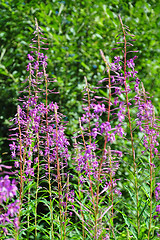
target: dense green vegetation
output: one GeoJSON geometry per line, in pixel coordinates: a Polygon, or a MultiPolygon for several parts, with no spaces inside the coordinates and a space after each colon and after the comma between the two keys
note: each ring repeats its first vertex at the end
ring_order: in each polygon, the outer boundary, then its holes
{"type": "Polygon", "coordinates": [[[107,0],[96,1],[86,0],[66,0],[68,1],[49,0],[43,1],[1,0],[0,7],[0,37],[1,41],[0,52],[1,52],[0,59],[0,151],[1,155],[8,151],[8,139],[9,118],[13,116],[16,111],[17,99],[19,95],[19,91],[24,88],[23,82],[26,76],[27,55],[29,48],[30,36],[33,32],[35,17],[39,20],[39,24],[43,29],[46,37],[48,38],[50,51],[48,51],[48,57],[49,61],[48,70],[50,77],[56,77],[57,81],[57,88],[60,93],[57,97],[56,101],[60,103],[62,112],[68,117],[68,136],[72,132],[76,130],[76,126],[79,112],[81,112],[81,94],[84,84],[84,76],[86,75],[90,84],[95,85],[103,74],[104,69],[104,65],[98,50],[102,49],[106,56],[111,62],[115,53],[112,50],[116,41],[115,37],[120,29],[118,14],[120,14],[125,23],[135,35],[137,40],[135,50],[139,49],[137,64],[138,76],[143,80],[146,90],[155,96],[153,101],[157,111],[160,109],[159,97],[160,91],[159,87],[160,65],[159,51],[160,29],[160,13],[159,15],[160,2],[144,0],[137,1],[107,0]]]}

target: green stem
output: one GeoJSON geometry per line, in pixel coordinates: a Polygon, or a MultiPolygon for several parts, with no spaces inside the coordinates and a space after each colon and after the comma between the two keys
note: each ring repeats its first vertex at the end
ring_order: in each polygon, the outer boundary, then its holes
{"type": "MultiPolygon", "coordinates": [[[[148,236],[148,240],[150,239],[151,224],[152,222],[152,200],[153,184],[153,166],[152,151],[152,136],[153,135],[149,136],[150,148],[150,218],[149,223],[148,236]]],[[[144,96],[145,104],[147,103],[145,88],[144,87],[142,82],[142,91],[144,96]]],[[[154,112],[153,110],[152,115],[152,121],[151,126],[153,129],[153,123],[155,119],[154,112]]],[[[146,124],[148,125],[149,128],[149,123],[147,118],[146,124]]]]}
{"type": "Polygon", "coordinates": [[[37,137],[38,147],[37,145],[38,149],[38,159],[37,174],[37,179],[36,190],[35,205],[35,240],[37,239],[37,212],[38,198],[38,194],[39,180],[39,135],[37,132],[37,137]]]}
{"type": "MultiPolygon", "coordinates": [[[[87,165],[89,178],[90,190],[93,204],[94,214],[95,220],[94,218],[95,224],[95,239],[97,240],[97,214],[98,212],[97,205],[95,205],[94,197],[93,192],[92,182],[90,172],[90,167],[88,159],[87,160],[87,165]]],[[[81,123],[81,121],[79,117],[79,122],[80,126],[81,134],[82,137],[85,150],[86,151],[87,151],[86,144],[83,133],[81,123]]]]}
{"type": "MultiPolygon", "coordinates": [[[[83,240],[85,240],[85,235],[84,220],[84,215],[82,210],[82,206],[80,204],[80,210],[82,218],[82,226],[83,240]]],[[[79,198],[81,202],[81,194],[80,191],[81,193],[80,184],[80,179],[79,181],[80,177],[80,172],[78,172],[78,188],[79,198]]],[[[79,150],[77,147],[77,159],[78,157],[79,150]]],[[[77,142],[75,138],[75,143],[77,146],[77,142]]]]}
{"type": "MultiPolygon", "coordinates": [[[[49,190],[50,206],[50,211],[51,221],[50,219],[51,227],[51,239],[54,240],[53,222],[53,211],[52,200],[51,183],[51,174],[50,170],[51,172],[50,163],[50,157],[48,152],[47,156],[48,168],[48,178],[49,190]]],[[[49,149],[49,140],[48,123],[48,108],[47,110],[48,106],[48,82],[46,73],[44,63],[43,65],[43,69],[45,81],[45,88],[46,86],[45,92],[46,100],[45,98],[46,102],[46,128],[47,132],[46,135],[47,145],[47,149],[49,149]]]]}
{"type": "Polygon", "coordinates": [[[109,197],[112,205],[111,212],[111,225],[112,233],[115,239],[115,236],[113,226],[114,225],[113,218],[114,209],[113,206],[113,185],[112,170],[112,164],[111,149],[109,145],[108,147],[108,154],[109,158],[110,170],[110,182],[111,184],[110,189],[110,193],[109,197]]]}
{"type": "Polygon", "coordinates": [[[64,230],[64,240],[66,239],[66,232],[67,218],[67,208],[68,204],[67,206],[68,201],[69,187],[69,173],[67,176],[67,187],[66,200],[65,213],[65,217],[64,230]]]}
{"type": "MultiPolygon", "coordinates": [[[[30,188],[29,186],[28,193],[28,208],[27,221],[27,226],[29,230],[30,224],[30,215],[29,211],[30,201],[30,188]]],[[[27,231],[27,239],[29,240],[29,231],[27,231]]]]}
{"type": "MultiPolygon", "coordinates": [[[[87,78],[85,77],[86,86],[88,98],[88,102],[89,114],[89,141],[91,145],[91,120],[90,115],[91,117],[90,106],[91,102],[90,101],[90,97],[88,85],[87,78]]],[[[94,204],[94,208],[95,224],[95,239],[97,239],[97,226],[98,228],[97,223],[98,207],[97,202],[96,200],[96,205],[94,204]]],[[[89,172],[89,177],[90,185],[92,188],[91,177],[90,179],[90,174],[89,172]]],[[[94,189],[91,189],[92,193],[91,192],[92,196],[93,202],[94,203],[93,190],[94,189]]],[[[88,172],[89,170],[89,162],[87,163],[88,167],[88,172]]],[[[83,138],[83,143],[84,141],[84,136],[83,138]]],[[[86,151],[86,146],[85,149],[86,151]]]]}
{"type": "Polygon", "coordinates": [[[139,238],[140,230],[140,226],[139,211],[139,207],[138,190],[137,175],[137,169],[135,155],[134,145],[133,134],[131,123],[130,111],[129,104],[128,93],[126,79],[126,71],[127,53],[127,44],[125,28],[124,28],[122,20],[120,16],[119,14],[119,16],[120,22],[122,27],[124,39],[124,81],[126,97],[127,109],[129,123],[130,133],[131,140],[132,152],[134,168],[134,180],[135,184],[136,200],[137,219],[138,235],[139,238]]]}
{"type": "MultiPolygon", "coordinates": [[[[60,220],[61,236],[61,240],[63,236],[63,231],[62,216],[62,206],[61,204],[62,190],[61,178],[60,171],[60,165],[58,153],[58,145],[56,144],[56,148],[57,160],[56,158],[57,162],[57,172],[58,184],[58,188],[59,204],[60,216],[60,220]]],[[[56,143],[58,142],[58,125],[57,114],[57,110],[55,106],[54,107],[55,114],[56,128],[56,143]]]]}

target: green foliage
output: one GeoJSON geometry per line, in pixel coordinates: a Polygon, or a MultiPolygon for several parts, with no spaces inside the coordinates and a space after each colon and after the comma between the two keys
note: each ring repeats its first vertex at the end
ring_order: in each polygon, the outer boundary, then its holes
{"type": "Polygon", "coordinates": [[[140,50],[138,62],[139,79],[145,79],[146,91],[149,91],[154,97],[154,103],[158,112],[160,107],[158,97],[160,93],[158,80],[160,74],[159,63],[159,40],[160,36],[159,25],[160,21],[159,16],[159,2],[145,0],[141,1],[123,1],[119,0],[111,1],[103,1],[74,0],[68,1],[48,0],[44,1],[2,0],[0,4],[1,11],[0,26],[0,31],[1,45],[0,50],[1,54],[0,61],[0,110],[1,114],[0,119],[0,144],[1,154],[8,151],[8,144],[7,139],[8,135],[9,119],[16,111],[17,97],[19,96],[18,91],[23,88],[23,81],[26,76],[27,54],[29,49],[28,46],[34,26],[34,22],[35,16],[38,20],[40,25],[43,29],[46,37],[48,38],[50,51],[48,53],[49,62],[48,71],[51,77],[56,77],[58,81],[56,86],[61,95],[56,97],[56,101],[60,103],[62,112],[66,115],[69,122],[67,132],[69,136],[72,132],[76,130],[78,116],[82,109],[81,104],[82,91],[84,86],[84,76],[87,75],[88,81],[95,85],[102,75],[104,68],[99,52],[101,48],[110,62],[113,58],[113,53],[112,48],[116,42],[113,40],[117,33],[119,26],[118,13],[125,19],[125,24],[130,26],[131,31],[137,36],[136,49],[140,50]]]}

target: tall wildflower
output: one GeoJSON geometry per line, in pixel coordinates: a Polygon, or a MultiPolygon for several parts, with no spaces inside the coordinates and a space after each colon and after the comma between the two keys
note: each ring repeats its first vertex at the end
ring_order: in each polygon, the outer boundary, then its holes
{"type": "MultiPolygon", "coordinates": [[[[51,234],[52,239],[54,239],[53,218],[53,203],[57,201],[55,193],[56,191],[58,195],[59,207],[61,209],[63,200],[62,185],[62,175],[61,171],[65,172],[68,165],[68,161],[69,157],[68,148],[69,143],[64,133],[65,129],[64,125],[61,122],[63,116],[58,111],[59,108],[56,102],[48,102],[48,95],[54,93],[50,86],[55,80],[49,79],[46,72],[47,64],[47,57],[44,53],[44,50],[47,50],[45,40],[42,33],[42,29],[38,26],[37,19],[36,22],[36,29],[34,33],[34,37],[30,46],[32,50],[28,55],[29,63],[27,66],[27,70],[29,75],[26,81],[28,83],[23,92],[23,97],[19,99],[21,104],[17,107],[17,113],[14,119],[14,125],[13,130],[16,132],[11,135],[12,142],[10,146],[12,157],[15,161],[15,167],[20,169],[20,197],[21,205],[23,202],[24,194],[26,183],[28,184],[36,179],[35,196],[30,193],[30,187],[28,190],[28,202],[35,197],[35,238],[37,238],[37,216],[38,194],[41,184],[40,179],[44,175],[47,180],[50,204],[51,234]],[[59,185],[57,189],[55,182],[59,185]]],[[[29,215],[28,217],[28,229],[29,227],[29,215]]],[[[63,210],[60,211],[60,215],[62,215],[63,210]]]]}
{"type": "MultiPolygon", "coordinates": [[[[108,216],[113,220],[114,209],[113,204],[114,204],[113,195],[122,195],[117,186],[116,172],[119,167],[119,162],[122,156],[122,152],[113,148],[112,147],[115,142],[117,137],[123,137],[124,133],[124,130],[122,126],[122,120],[125,114],[123,108],[119,112],[116,117],[114,114],[114,109],[110,109],[112,105],[117,106],[118,98],[116,94],[115,104],[111,96],[111,88],[113,88],[111,81],[110,68],[108,68],[108,78],[99,82],[100,84],[106,81],[106,88],[109,89],[109,98],[96,96],[94,91],[89,88],[86,77],[86,88],[84,94],[84,100],[87,104],[82,108],[85,112],[79,121],[80,125],[80,130],[76,141],[75,148],[77,153],[76,157],[77,167],[76,167],[80,181],[80,188],[88,197],[92,203],[93,221],[86,223],[86,219],[83,219],[85,229],[88,225],[94,239],[99,239],[103,236],[108,236],[107,225],[104,224],[103,219],[107,212],[111,212],[108,216]],[[105,208],[105,205],[101,205],[102,199],[109,202],[108,207],[105,208]],[[112,119],[116,119],[116,123],[112,119]]],[[[113,224],[109,226],[109,232],[112,231],[113,236],[114,234],[113,224]]],[[[82,204],[81,211],[87,211],[82,204]]],[[[104,62],[106,60],[102,51],[101,52],[104,62]]],[[[121,104],[123,107],[123,102],[121,104]]]]}
{"type": "MultiPolygon", "coordinates": [[[[124,88],[124,93],[126,97],[126,113],[129,130],[128,141],[130,140],[133,163],[134,186],[135,186],[136,203],[137,233],[138,238],[141,234],[141,221],[140,212],[142,212],[142,207],[140,204],[141,197],[145,192],[145,188],[141,187],[142,182],[138,182],[138,175],[141,170],[142,166],[139,162],[149,159],[146,163],[147,169],[150,171],[144,172],[143,177],[145,180],[146,176],[150,179],[148,183],[150,186],[150,194],[145,196],[150,202],[150,215],[149,219],[148,240],[150,239],[152,216],[153,208],[152,210],[153,200],[153,185],[154,161],[156,161],[156,157],[158,156],[158,151],[157,146],[159,145],[158,141],[159,133],[158,120],[155,116],[154,106],[152,105],[151,100],[149,96],[145,91],[143,84],[137,76],[137,72],[135,69],[135,60],[137,56],[132,57],[128,57],[132,53],[138,52],[131,49],[133,45],[131,41],[134,41],[134,35],[131,34],[129,28],[123,24],[121,17],[119,16],[122,29],[123,33],[118,35],[118,43],[122,49],[123,57],[121,61],[123,65],[123,71],[121,74],[122,79],[124,88]]],[[[143,205],[144,209],[146,207],[143,205]]]]}
{"type": "MultiPolygon", "coordinates": [[[[154,157],[158,156],[158,141],[159,133],[158,120],[155,116],[154,109],[149,96],[145,91],[142,83],[138,77],[135,68],[136,52],[131,49],[133,47],[134,35],[130,34],[129,28],[125,26],[120,18],[122,33],[117,36],[118,40],[118,49],[122,49],[122,53],[114,57],[113,63],[108,63],[102,50],[99,51],[106,66],[107,76],[98,82],[99,86],[93,90],[89,87],[86,78],[86,87],[84,95],[85,106],[83,108],[84,112],[83,116],[79,119],[80,130],[76,139],[75,147],[76,153],[77,170],[79,178],[79,192],[86,193],[90,202],[88,210],[81,203],[80,211],[87,211],[93,214],[92,222],[86,222],[84,214],[81,214],[82,230],[87,228],[95,239],[99,239],[107,234],[111,237],[115,237],[114,220],[115,213],[114,206],[114,202],[115,194],[122,194],[117,187],[117,183],[116,172],[120,166],[120,162],[124,159],[129,159],[127,164],[133,176],[134,182],[134,191],[136,208],[137,236],[139,237],[141,233],[141,222],[140,213],[145,206],[139,205],[140,197],[145,191],[140,187],[141,183],[138,180],[138,174],[141,168],[139,161],[144,157],[145,159],[149,158],[147,165],[148,172],[143,175],[143,178],[149,175],[150,195],[145,196],[150,202],[150,208],[149,227],[147,237],[150,238],[151,224],[152,223],[153,187],[154,157]],[[108,207],[105,211],[103,204],[100,206],[101,199],[108,200],[108,207]],[[105,88],[109,97],[102,97],[94,92],[104,92],[105,88]],[[107,213],[108,219],[108,232],[107,225],[104,225],[102,219],[107,213]],[[120,149],[116,149],[118,145],[120,149]]],[[[159,205],[156,210],[159,214],[159,205]]],[[[83,197],[79,193],[79,198],[83,197]]],[[[123,215],[126,218],[125,212],[123,215]]]]}

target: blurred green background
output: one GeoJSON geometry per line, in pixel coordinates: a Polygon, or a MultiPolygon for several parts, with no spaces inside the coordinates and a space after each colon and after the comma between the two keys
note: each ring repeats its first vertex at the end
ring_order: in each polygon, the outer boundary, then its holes
{"type": "Polygon", "coordinates": [[[160,73],[160,10],[160,1],[148,0],[142,0],[138,1],[130,0],[92,0],[67,0],[63,1],[53,0],[33,0],[29,1],[17,0],[1,0],[0,3],[0,155],[3,159],[7,157],[9,128],[11,124],[9,120],[16,112],[18,92],[23,89],[23,82],[27,76],[26,68],[27,62],[27,55],[30,50],[29,47],[33,34],[35,23],[35,16],[39,23],[39,25],[43,30],[45,37],[48,38],[49,48],[47,52],[48,60],[48,73],[50,77],[57,77],[56,89],[61,93],[50,100],[57,101],[60,106],[60,111],[67,116],[68,123],[67,134],[69,137],[76,129],[79,115],[81,112],[81,104],[82,92],[84,85],[84,76],[86,76],[90,84],[95,85],[103,77],[104,65],[98,50],[102,49],[107,59],[111,62],[115,54],[112,48],[115,47],[116,40],[115,36],[121,31],[118,15],[120,14],[125,25],[129,26],[131,31],[137,40],[134,44],[133,50],[139,50],[136,68],[139,77],[143,82],[146,90],[154,96],[153,101],[158,114],[160,109],[160,103],[159,99],[160,93],[159,85],[160,73]]]}

